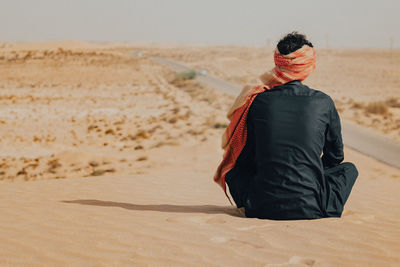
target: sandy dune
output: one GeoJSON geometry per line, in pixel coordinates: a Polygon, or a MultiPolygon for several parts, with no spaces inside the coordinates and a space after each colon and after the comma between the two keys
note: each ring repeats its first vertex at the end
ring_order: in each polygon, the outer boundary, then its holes
{"type": "Polygon", "coordinates": [[[272,221],[241,218],[234,208],[230,206],[219,188],[210,182],[215,161],[219,158],[217,154],[194,158],[186,158],[177,152],[194,151],[201,155],[215,150],[214,143],[208,141],[206,145],[190,147],[175,152],[179,157],[169,166],[148,174],[136,175],[115,175],[77,179],[47,180],[32,182],[7,182],[0,185],[1,191],[0,264],[34,266],[43,264],[60,266],[73,265],[85,266],[90,265],[119,266],[135,264],[139,266],[153,265],[177,266],[347,266],[396,266],[399,261],[400,233],[399,225],[400,199],[398,192],[400,177],[400,172],[347,149],[346,160],[354,161],[360,169],[360,175],[341,219],[325,219],[309,221],[272,221]]]}
{"type": "MultiPolygon", "coordinates": [[[[306,221],[274,221],[243,218],[229,203],[221,190],[211,179],[222,154],[219,145],[220,137],[227,122],[224,115],[234,99],[190,80],[177,76],[164,67],[147,59],[146,55],[162,55],[206,67],[213,73],[241,84],[249,82],[265,68],[265,57],[270,51],[257,48],[233,47],[150,47],[109,44],[100,45],[77,42],[31,44],[3,44],[0,49],[0,146],[2,153],[0,160],[0,265],[5,266],[225,266],[396,266],[400,260],[400,195],[400,171],[346,148],[345,160],[355,162],[360,174],[341,218],[306,221]],[[143,51],[143,57],[132,57],[132,51],[143,51]],[[246,57],[255,60],[251,63],[245,62],[246,57]]],[[[386,107],[388,113],[370,113],[363,111],[371,101],[374,90],[368,89],[365,99],[356,98],[369,78],[355,68],[348,71],[356,74],[339,83],[350,85],[345,93],[334,86],[334,80],[325,80],[324,70],[344,79],[337,71],[338,62],[347,58],[347,51],[327,51],[321,54],[321,66],[325,66],[310,83],[324,85],[339,104],[343,101],[342,114],[355,120],[352,114],[357,111],[362,118],[375,117],[377,129],[398,141],[398,129],[391,126],[399,119],[396,105],[399,94],[397,55],[393,64],[384,60],[379,63],[389,76],[379,82],[385,95],[377,100],[386,101],[388,97],[394,97],[393,104],[386,107]],[[347,104],[349,98],[362,103],[363,107],[347,104]]],[[[371,54],[357,51],[357,67],[386,52],[376,51],[371,54]]]]}

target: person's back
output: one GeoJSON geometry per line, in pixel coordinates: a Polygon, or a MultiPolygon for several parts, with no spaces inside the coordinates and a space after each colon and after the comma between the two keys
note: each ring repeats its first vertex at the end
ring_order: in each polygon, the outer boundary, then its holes
{"type": "Polygon", "coordinates": [[[244,206],[246,217],[253,217],[275,219],[311,219],[325,217],[340,217],[345,203],[358,174],[355,166],[351,163],[341,163],[344,157],[340,123],[339,117],[333,101],[328,95],[320,91],[311,89],[297,80],[294,80],[265,91],[257,95],[251,105],[247,117],[247,141],[234,166],[226,175],[226,182],[233,198],[239,208],[244,206]]]}

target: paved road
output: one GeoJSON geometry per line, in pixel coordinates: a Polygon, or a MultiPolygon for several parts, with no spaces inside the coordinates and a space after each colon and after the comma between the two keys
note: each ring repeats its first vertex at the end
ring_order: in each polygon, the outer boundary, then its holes
{"type": "MultiPolygon", "coordinates": [[[[372,157],[389,165],[396,167],[400,169],[400,143],[386,137],[367,128],[355,124],[349,121],[341,120],[343,140],[345,145],[364,154],[372,157]]],[[[234,96],[237,96],[241,90],[241,87],[230,83],[218,78],[205,75],[197,75],[196,79],[200,82],[219,90],[234,96]]],[[[177,72],[182,72],[191,71],[192,69],[180,63],[168,59],[157,57],[151,57],[152,60],[163,64],[177,72]]]]}

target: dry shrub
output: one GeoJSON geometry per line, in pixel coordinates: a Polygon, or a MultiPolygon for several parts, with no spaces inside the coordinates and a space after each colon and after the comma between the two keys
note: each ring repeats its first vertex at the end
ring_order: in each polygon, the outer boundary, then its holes
{"type": "Polygon", "coordinates": [[[89,165],[93,167],[97,167],[99,164],[99,163],[93,160],[94,161],[91,161],[90,160],[89,165]]]}
{"type": "Polygon", "coordinates": [[[389,110],[385,102],[379,101],[375,101],[377,102],[372,102],[368,104],[365,108],[365,111],[369,113],[380,115],[387,115],[389,112],[389,110]]]}
{"type": "Polygon", "coordinates": [[[205,87],[201,84],[202,83],[196,82],[192,85],[195,87],[197,87],[201,89],[205,87]]]}
{"type": "Polygon", "coordinates": [[[226,128],[228,125],[225,123],[216,122],[214,125],[214,128],[218,129],[221,128],[226,128]]]}
{"type": "Polygon", "coordinates": [[[179,88],[185,87],[187,86],[189,81],[193,80],[196,76],[196,72],[194,71],[190,71],[186,72],[176,73],[174,78],[170,81],[170,83],[179,88]]]}
{"type": "Polygon", "coordinates": [[[111,129],[106,130],[105,132],[106,136],[108,134],[115,135],[115,131],[114,130],[110,128],[111,129]]]}
{"type": "Polygon", "coordinates": [[[178,120],[176,116],[171,117],[169,120],[168,118],[168,123],[169,123],[173,124],[177,122],[177,120],[178,120]]]}
{"type": "Polygon", "coordinates": [[[398,98],[394,97],[389,97],[391,98],[387,98],[385,101],[386,105],[390,107],[396,108],[400,108],[400,100],[398,98]]]}
{"type": "Polygon", "coordinates": [[[190,70],[190,71],[178,73],[176,75],[176,79],[179,80],[191,80],[195,78],[196,76],[196,72],[192,70],[190,70]]]}
{"type": "Polygon", "coordinates": [[[152,148],[157,148],[167,145],[174,146],[178,146],[180,143],[176,141],[159,141],[159,142],[152,146],[152,148]]]}
{"type": "Polygon", "coordinates": [[[146,156],[143,156],[139,157],[135,160],[138,161],[143,161],[148,160],[148,157],[146,156]]]}
{"type": "Polygon", "coordinates": [[[161,125],[157,125],[155,126],[146,132],[149,132],[147,133],[152,134],[159,129],[162,129],[162,126],[161,125]]]}
{"type": "Polygon", "coordinates": [[[180,110],[180,108],[179,107],[175,107],[172,109],[170,110],[174,113],[172,114],[177,114],[180,110]]]}
{"type": "Polygon", "coordinates": [[[227,127],[227,123],[219,121],[216,117],[215,115],[209,117],[205,120],[204,125],[208,126],[208,127],[217,129],[221,128],[225,128],[227,127]]]}
{"type": "Polygon", "coordinates": [[[216,100],[215,96],[206,96],[202,98],[201,101],[204,101],[210,104],[213,104],[216,100]]]}
{"type": "Polygon", "coordinates": [[[194,136],[200,135],[204,135],[206,131],[206,128],[202,128],[200,129],[190,129],[186,131],[186,133],[194,136]]]}
{"type": "MultiPolygon", "coordinates": [[[[131,134],[128,134],[127,136],[120,139],[120,141],[135,140],[137,139],[137,137],[131,134]]],[[[140,137],[140,136],[141,135],[137,136],[140,137]]]]}
{"type": "Polygon", "coordinates": [[[113,168],[109,169],[103,169],[95,170],[87,176],[99,176],[104,174],[108,172],[113,172],[117,171],[113,168]]]}
{"type": "Polygon", "coordinates": [[[27,173],[25,169],[26,168],[22,168],[22,170],[18,171],[16,175],[18,176],[19,175],[27,175],[27,173]]]}
{"type": "Polygon", "coordinates": [[[138,130],[138,131],[135,136],[135,138],[139,138],[148,139],[149,137],[146,131],[144,130],[138,130]]]}
{"type": "Polygon", "coordinates": [[[60,162],[59,164],[59,159],[55,158],[56,159],[49,160],[47,164],[49,166],[47,170],[48,172],[52,173],[56,173],[58,168],[60,168],[62,166],[60,162]]]}
{"type": "Polygon", "coordinates": [[[359,102],[354,102],[351,107],[356,109],[360,109],[364,108],[364,104],[359,102]]]}
{"type": "Polygon", "coordinates": [[[395,121],[393,125],[393,129],[395,130],[400,129],[400,119],[399,119],[395,121]]]}

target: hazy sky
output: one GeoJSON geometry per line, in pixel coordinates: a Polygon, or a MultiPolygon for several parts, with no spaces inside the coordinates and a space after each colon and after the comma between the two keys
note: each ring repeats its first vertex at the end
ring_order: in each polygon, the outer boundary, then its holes
{"type": "Polygon", "coordinates": [[[316,46],[328,47],[376,47],[389,48],[391,37],[393,41],[393,47],[400,48],[400,0],[290,0],[273,1],[263,0],[105,0],[0,0],[0,40],[17,41],[67,40],[106,41],[140,41],[253,45],[265,45],[269,39],[272,46],[285,33],[295,30],[305,33],[316,46]]]}

